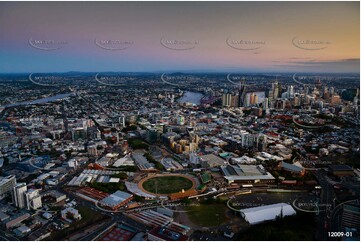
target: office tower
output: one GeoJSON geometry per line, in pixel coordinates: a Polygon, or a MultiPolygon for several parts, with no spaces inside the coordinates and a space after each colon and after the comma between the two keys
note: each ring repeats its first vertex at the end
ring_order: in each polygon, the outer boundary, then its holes
{"type": "Polygon", "coordinates": [[[241,84],[238,90],[239,96],[239,105],[237,106],[241,107],[245,106],[246,92],[246,82],[245,78],[242,78],[241,84]]]}
{"type": "Polygon", "coordinates": [[[293,100],[293,105],[295,106],[299,106],[300,104],[300,97],[297,95],[296,94],[293,100]]]}
{"type": "Polygon", "coordinates": [[[258,104],[258,98],[257,94],[254,94],[254,103],[252,104],[258,104]]]}
{"type": "Polygon", "coordinates": [[[339,95],[332,95],[331,100],[331,104],[340,104],[341,103],[341,99],[339,95]]]}
{"type": "Polygon", "coordinates": [[[316,85],[317,90],[321,90],[322,84],[319,78],[316,82],[315,87],[316,85]]]}
{"type": "Polygon", "coordinates": [[[288,98],[293,98],[294,96],[294,88],[292,85],[287,87],[288,98]]]}
{"type": "Polygon", "coordinates": [[[158,140],[158,133],[156,129],[152,128],[151,129],[147,129],[146,134],[146,140],[147,142],[152,144],[157,142],[158,140]]]}
{"type": "Polygon", "coordinates": [[[177,124],[180,125],[184,125],[185,124],[185,120],[184,116],[180,115],[179,115],[177,120],[177,124]]]}
{"type": "Polygon", "coordinates": [[[276,82],[272,83],[271,96],[274,100],[278,98],[279,94],[279,85],[277,79],[276,82]]]}
{"type": "Polygon", "coordinates": [[[357,88],[355,96],[353,100],[353,104],[356,105],[358,104],[359,98],[358,99],[359,95],[359,88],[357,88]]]}
{"type": "Polygon", "coordinates": [[[33,209],[37,209],[41,207],[42,207],[42,203],[40,193],[39,195],[39,190],[35,189],[31,189],[25,192],[26,205],[28,210],[33,209]]]}
{"type": "Polygon", "coordinates": [[[85,129],[81,127],[76,127],[78,128],[74,128],[71,132],[72,132],[72,140],[75,141],[80,140],[78,139],[86,140],[87,136],[87,134],[86,129],[85,129]]]}
{"type": "Polygon", "coordinates": [[[310,89],[309,86],[306,86],[305,89],[305,93],[306,95],[310,93],[310,89]]]}
{"type": "Polygon", "coordinates": [[[16,179],[14,175],[9,175],[11,176],[4,177],[0,177],[0,198],[6,194],[4,193],[8,193],[6,192],[12,191],[12,190],[16,185],[16,179]]]}
{"type": "Polygon", "coordinates": [[[232,95],[230,94],[223,94],[222,97],[222,106],[225,107],[230,107],[231,103],[231,99],[232,95]]]}
{"type": "Polygon", "coordinates": [[[254,104],[254,95],[256,94],[252,93],[249,95],[249,104],[252,105],[254,104]]]}
{"type": "Polygon", "coordinates": [[[97,156],[98,154],[98,150],[96,145],[90,145],[87,147],[87,151],[90,156],[97,156]]]}
{"type": "Polygon", "coordinates": [[[120,127],[125,127],[125,116],[120,116],[119,119],[119,124],[122,126],[120,127]]]}
{"type": "Polygon", "coordinates": [[[263,107],[265,110],[269,108],[269,99],[268,98],[264,98],[263,103],[263,107]]]}
{"type": "Polygon", "coordinates": [[[239,103],[239,96],[237,93],[236,95],[232,95],[231,98],[231,105],[229,106],[234,107],[238,107],[239,103]]]}
{"type": "Polygon", "coordinates": [[[197,154],[198,153],[192,152],[191,151],[189,158],[189,163],[192,164],[199,164],[199,158],[197,154]]]}
{"type": "Polygon", "coordinates": [[[250,105],[254,105],[258,103],[258,97],[255,93],[251,93],[249,97],[249,103],[250,105]]]}
{"type": "Polygon", "coordinates": [[[27,192],[27,187],[26,183],[18,183],[13,189],[13,201],[16,207],[20,208],[24,208],[26,204],[25,195],[26,190],[27,192]]]}

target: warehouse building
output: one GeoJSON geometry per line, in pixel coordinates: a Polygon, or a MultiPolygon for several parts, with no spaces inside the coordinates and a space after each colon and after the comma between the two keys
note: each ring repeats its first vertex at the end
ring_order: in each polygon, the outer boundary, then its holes
{"type": "Polygon", "coordinates": [[[115,210],[123,206],[133,199],[133,195],[122,191],[118,191],[101,200],[100,204],[105,207],[115,210]]]}
{"type": "Polygon", "coordinates": [[[266,171],[264,167],[261,165],[242,165],[238,164],[238,165],[231,166],[233,165],[222,166],[221,169],[225,179],[226,179],[229,184],[236,182],[237,183],[273,183],[275,179],[270,173],[266,171]]]}
{"type": "Polygon", "coordinates": [[[329,173],[332,175],[340,177],[348,176],[352,176],[354,175],[353,170],[350,166],[346,165],[329,165],[329,173]]]}

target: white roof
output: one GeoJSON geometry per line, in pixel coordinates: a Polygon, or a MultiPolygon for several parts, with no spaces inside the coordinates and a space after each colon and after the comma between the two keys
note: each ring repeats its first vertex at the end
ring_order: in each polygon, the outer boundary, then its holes
{"type": "Polygon", "coordinates": [[[257,224],[265,221],[272,220],[276,219],[277,216],[280,216],[282,210],[283,217],[292,215],[296,214],[296,212],[292,207],[291,205],[284,203],[276,203],[278,204],[273,204],[269,205],[250,208],[240,210],[241,213],[244,218],[248,223],[253,224],[257,224]]]}

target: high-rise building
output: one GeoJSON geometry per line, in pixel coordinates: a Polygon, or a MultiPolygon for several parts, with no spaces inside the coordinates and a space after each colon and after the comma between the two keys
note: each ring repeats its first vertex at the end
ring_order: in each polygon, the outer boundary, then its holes
{"type": "Polygon", "coordinates": [[[272,83],[272,87],[271,91],[270,95],[271,93],[270,98],[271,96],[273,100],[274,98],[274,100],[278,98],[279,94],[279,85],[277,79],[276,82],[272,83]]]}
{"type": "Polygon", "coordinates": [[[239,105],[239,96],[237,93],[236,95],[232,95],[231,98],[231,107],[238,107],[239,105]]]}
{"type": "Polygon", "coordinates": [[[79,127],[75,128],[71,131],[72,135],[72,140],[75,141],[80,140],[78,139],[86,140],[87,136],[87,134],[86,129],[85,129],[82,127],[79,127]]]}
{"type": "Polygon", "coordinates": [[[87,151],[90,156],[98,156],[98,150],[96,145],[91,145],[87,147],[87,151]]]}
{"type": "Polygon", "coordinates": [[[315,85],[318,90],[321,90],[322,86],[322,84],[319,78],[318,80],[317,80],[315,85]]]}
{"type": "Polygon", "coordinates": [[[246,106],[245,105],[246,99],[246,87],[247,87],[245,78],[242,78],[241,85],[240,85],[238,90],[239,96],[239,105],[237,106],[242,107],[246,106]]]}
{"type": "Polygon", "coordinates": [[[27,187],[26,183],[18,183],[13,189],[13,201],[16,207],[21,208],[25,208],[26,204],[25,193],[27,191],[27,187]]]}
{"type": "Polygon", "coordinates": [[[120,127],[125,127],[125,116],[120,116],[119,119],[119,124],[122,126],[120,127]]]}
{"type": "Polygon", "coordinates": [[[6,194],[7,192],[12,191],[12,190],[16,185],[16,179],[14,175],[9,175],[11,176],[4,177],[0,177],[0,198],[6,194]]]}
{"type": "Polygon", "coordinates": [[[244,130],[241,130],[240,133],[241,139],[241,143],[242,147],[251,147],[253,146],[255,141],[256,141],[256,135],[254,135],[244,130]]]}
{"type": "Polygon", "coordinates": [[[264,98],[263,103],[263,109],[267,110],[268,108],[269,110],[269,99],[268,98],[264,98]]]}
{"type": "Polygon", "coordinates": [[[255,94],[253,93],[251,93],[249,97],[249,104],[252,105],[255,103],[254,100],[255,102],[254,98],[255,94]]]}
{"type": "Polygon", "coordinates": [[[146,136],[146,140],[147,142],[152,144],[157,142],[158,140],[158,133],[156,129],[152,128],[151,129],[147,129],[146,136]]]}
{"type": "Polygon", "coordinates": [[[287,87],[288,98],[293,98],[294,96],[294,87],[291,85],[287,87]]]}
{"type": "Polygon", "coordinates": [[[299,106],[300,104],[300,97],[297,95],[296,94],[293,100],[293,105],[295,106],[299,106]]]}
{"type": "Polygon", "coordinates": [[[195,164],[195,165],[199,164],[199,158],[197,154],[198,153],[192,152],[191,151],[189,158],[190,165],[191,164],[195,164]]]}
{"type": "Polygon", "coordinates": [[[341,103],[341,99],[339,95],[332,95],[331,100],[331,104],[340,104],[341,103]]]}
{"type": "Polygon", "coordinates": [[[179,115],[177,120],[177,124],[180,125],[184,125],[185,124],[185,120],[184,116],[180,115],[179,115]]]}
{"type": "Polygon", "coordinates": [[[258,103],[258,98],[257,94],[253,93],[252,94],[250,98],[251,99],[250,102],[251,105],[254,105],[258,103]]]}
{"type": "Polygon", "coordinates": [[[231,105],[231,101],[232,95],[227,93],[227,95],[225,92],[222,96],[222,106],[225,107],[230,107],[231,105]]]}
{"type": "Polygon", "coordinates": [[[37,209],[41,207],[42,207],[42,203],[40,194],[38,189],[31,189],[25,192],[25,196],[27,208],[28,210],[33,209],[37,209]]]}

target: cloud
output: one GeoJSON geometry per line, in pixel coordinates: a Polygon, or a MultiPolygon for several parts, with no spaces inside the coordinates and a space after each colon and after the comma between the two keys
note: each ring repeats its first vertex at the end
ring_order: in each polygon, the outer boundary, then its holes
{"type": "Polygon", "coordinates": [[[350,64],[358,64],[360,63],[360,59],[355,58],[351,58],[349,59],[331,60],[318,60],[300,61],[291,61],[287,62],[290,64],[305,65],[336,65],[343,64],[341,65],[350,64]]]}
{"type": "Polygon", "coordinates": [[[274,61],[273,67],[277,67],[286,68],[290,70],[299,71],[315,71],[317,70],[323,72],[331,72],[335,73],[340,72],[353,72],[360,73],[360,58],[353,58],[333,60],[328,60],[304,59],[300,58],[298,62],[296,58],[288,58],[295,61],[274,61]]]}

